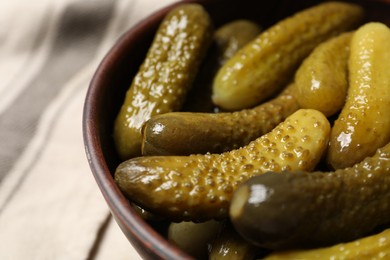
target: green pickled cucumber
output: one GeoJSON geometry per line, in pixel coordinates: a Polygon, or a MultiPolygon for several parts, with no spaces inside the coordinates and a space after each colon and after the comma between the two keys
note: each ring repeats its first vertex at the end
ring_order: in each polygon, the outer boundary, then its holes
{"type": "Polygon", "coordinates": [[[212,81],[219,68],[239,50],[246,44],[257,36],[261,32],[261,28],[255,23],[249,20],[241,19],[224,24],[216,30],[214,36],[213,43],[205,59],[195,80],[193,87],[188,94],[187,99],[183,106],[183,111],[202,112],[213,112],[215,106],[212,101],[211,96],[212,81]]]}
{"type": "Polygon", "coordinates": [[[373,155],[378,148],[390,142],[390,39],[390,29],[384,24],[375,22],[371,22],[364,25],[357,29],[353,36],[351,43],[349,63],[349,85],[347,97],[345,104],[338,118],[335,122],[331,132],[330,143],[327,156],[328,165],[336,169],[349,167],[369,156],[373,155]]]}
{"type": "Polygon", "coordinates": [[[208,221],[199,223],[189,222],[170,223],[168,230],[168,240],[177,246],[182,250],[197,259],[207,259],[209,248],[213,241],[218,235],[223,226],[222,222],[220,222],[213,220],[208,221]]]}
{"type": "Polygon", "coordinates": [[[340,259],[345,260],[368,259],[373,260],[386,259],[390,259],[390,229],[387,229],[379,233],[358,239],[350,242],[337,244],[329,247],[303,250],[296,250],[275,252],[263,259],[274,260],[281,259],[279,260],[292,259],[306,260],[319,259],[340,259]]]}
{"type": "Polygon", "coordinates": [[[208,260],[253,260],[255,256],[261,250],[249,243],[240,236],[234,229],[230,224],[225,224],[221,232],[217,238],[212,243],[208,260]]]}
{"type": "Polygon", "coordinates": [[[194,221],[223,218],[227,217],[230,200],[233,192],[239,184],[252,176],[268,171],[299,170],[313,170],[327,147],[330,128],[328,120],[323,114],[315,110],[306,109],[295,112],[269,133],[258,138],[242,148],[221,154],[201,154],[186,156],[149,156],[134,158],[121,163],[115,171],[115,180],[118,186],[128,198],[144,208],[154,213],[168,217],[175,221],[189,220],[194,221]]]}
{"type": "Polygon", "coordinates": [[[317,46],[311,54],[306,58],[297,71],[295,75],[295,83],[297,91],[296,95],[299,105],[303,108],[309,108],[319,110],[327,116],[331,116],[340,111],[344,105],[347,93],[348,85],[348,63],[350,43],[353,33],[348,32],[332,38],[317,46]]]}
{"type": "Polygon", "coordinates": [[[267,102],[252,109],[248,109],[230,113],[216,113],[218,114],[207,113],[173,112],[153,117],[145,123],[142,133],[143,133],[142,150],[143,155],[186,155],[200,153],[220,153],[239,148],[246,145],[251,141],[269,132],[277,125],[282,122],[290,115],[300,108],[293,93],[295,91],[293,85],[290,85],[278,96],[272,100],[267,102]]]}
{"type": "Polygon", "coordinates": [[[252,40],[261,33],[261,28],[255,23],[251,21],[242,19],[240,20],[235,20],[226,24],[218,29],[215,33],[215,39],[216,43],[219,47],[217,51],[218,55],[218,60],[220,67],[228,60],[235,55],[235,53],[252,40]]]}
{"type": "Polygon", "coordinates": [[[255,176],[239,187],[234,194],[230,208],[230,218],[237,231],[246,239],[255,245],[273,249],[282,249],[327,246],[356,239],[368,234],[378,227],[390,222],[390,143],[378,150],[375,155],[366,159],[350,168],[342,169],[332,172],[287,172],[283,174],[278,174],[271,172],[259,176],[255,176]]]}
{"type": "Polygon", "coordinates": [[[212,40],[213,29],[211,20],[207,12],[199,4],[183,4],[171,11],[163,20],[157,32],[145,59],[126,94],[125,100],[116,119],[114,127],[114,141],[120,158],[124,160],[141,154],[141,128],[144,122],[153,116],[159,114],[180,110],[188,91],[191,87],[199,66],[212,40]]]}
{"type": "Polygon", "coordinates": [[[249,43],[238,52],[228,61],[224,65],[217,74],[213,84],[213,94],[212,98],[215,104],[227,110],[235,110],[252,107],[271,97],[287,84],[304,58],[320,43],[332,37],[357,26],[362,19],[364,12],[362,8],[354,4],[338,2],[326,2],[309,8],[279,22],[262,33],[254,40],[249,43]]]}

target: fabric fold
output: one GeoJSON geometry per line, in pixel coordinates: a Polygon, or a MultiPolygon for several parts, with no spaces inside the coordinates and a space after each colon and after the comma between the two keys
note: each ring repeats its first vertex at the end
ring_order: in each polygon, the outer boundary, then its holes
{"type": "Polygon", "coordinates": [[[2,25],[0,32],[0,76],[3,80],[0,85],[0,259],[108,259],[140,259],[135,251],[110,216],[108,208],[88,166],[83,144],[81,123],[83,104],[89,83],[97,67],[104,56],[121,34],[147,15],[159,8],[174,1],[172,0],[93,0],[89,1],[75,0],[52,1],[48,0],[39,0],[29,3],[11,0],[5,0],[0,3],[0,18],[2,25]]]}

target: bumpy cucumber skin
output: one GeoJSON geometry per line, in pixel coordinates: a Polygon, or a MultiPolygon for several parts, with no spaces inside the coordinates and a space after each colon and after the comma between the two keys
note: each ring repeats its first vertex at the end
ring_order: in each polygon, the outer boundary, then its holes
{"type": "Polygon", "coordinates": [[[373,155],[378,148],[386,144],[390,141],[390,47],[390,30],[386,25],[379,23],[368,23],[359,28],[355,33],[351,41],[351,46],[349,64],[349,70],[350,84],[346,102],[342,110],[331,131],[330,145],[328,150],[327,159],[329,165],[335,169],[349,167],[369,156],[373,155]]]}
{"type": "Polygon", "coordinates": [[[235,20],[223,25],[215,31],[213,43],[203,63],[195,80],[193,88],[191,89],[183,106],[183,111],[200,112],[212,112],[215,108],[211,98],[211,91],[213,79],[221,66],[246,44],[255,38],[262,30],[257,24],[249,20],[239,19],[241,20],[235,20]]]}
{"type": "Polygon", "coordinates": [[[217,114],[207,113],[174,112],[161,115],[152,118],[145,123],[142,133],[143,133],[142,150],[143,155],[186,155],[200,153],[220,153],[239,148],[246,145],[251,141],[267,133],[293,113],[299,109],[297,101],[293,94],[294,90],[294,86],[290,85],[277,97],[270,101],[251,109],[243,110],[231,113],[226,112],[217,114]]]}
{"type": "Polygon", "coordinates": [[[303,62],[295,74],[295,83],[297,91],[296,95],[299,105],[303,108],[309,108],[319,110],[327,116],[331,116],[340,111],[345,102],[348,86],[348,77],[347,72],[350,43],[353,33],[344,33],[336,37],[332,38],[317,46],[313,51],[303,62]]]}
{"type": "Polygon", "coordinates": [[[269,133],[259,138],[242,148],[221,154],[214,154],[182,156],[159,156],[139,157],[125,161],[118,166],[115,173],[115,179],[118,186],[127,197],[139,205],[157,214],[168,217],[176,221],[188,220],[197,221],[224,218],[228,216],[228,209],[232,193],[240,183],[252,176],[268,171],[299,170],[311,170],[316,166],[327,146],[330,128],[329,122],[323,114],[314,110],[298,110],[269,133]]]}
{"type": "Polygon", "coordinates": [[[315,259],[341,259],[345,260],[366,259],[374,260],[385,259],[390,259],[390,229],[386,229],[380,233],[359,239],[346,243],[341,243],[333,246],[322,248],[307,250],[296,250],[292,251],[276,252],[264,258],[265,260],[290,259],[310,260],[315,259]]]}
{"type": "Polygon", "coordinates": [[[213,84],[213,102],[224,109],[229,110],[236,110],[255,106],[276,93],[291,80],[295,71],[304,58],[320,43],[340,33],[351,29],[358,25],[363,16],[363,8],[352,4],[337,2],[326,2],[298,13],[281,21],[260,34],[256,39],[249,43],[232,57],[218,72],[213,84]]]}
{"type": "Polygon", "coordinates": [[[390,143],[378,151],[373,157],[369,157],[360,163],[350,168],[338,170],[334,172],[287,172],[283,174],[267,173],[260,176],[255,176],[238,188],[233,196],[230,211],[231,220],[236,229],[242,236],[255,245],[272,249],[279,249],[326,246],[359,238],[370,232],[375,228],[390,221],[390,143]]]}
{"type": "Polygon", "coordinates": [[[124,160],[141,154],[141,128],[143,123],[154,115],[180,110],[187,93],[191,86],[200,64],[212,40],[213,29],[211,20],[208,14],[199,4],[184,4],[171,11],[165,18],[159,28],[145,59],[126,94],[125,100],[116,119],[114,127],[114,141],[120,158],[124,160]]]}

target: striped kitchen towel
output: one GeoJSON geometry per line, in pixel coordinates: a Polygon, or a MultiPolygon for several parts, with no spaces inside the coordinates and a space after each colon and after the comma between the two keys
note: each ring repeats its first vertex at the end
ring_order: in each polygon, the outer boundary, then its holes
{"type": "Polygon", "coordinates": [[[0,189],[0,259],[136,259],[140,258],[110,216],[108,208],[93,178],[87,162],[83,146],[81,123],[83,103],[89,83],[99,63],[118,37],[126,30],[148,14],[175,0],[37,0],[33,1],[11,0],[0,0],[0,189]]]}

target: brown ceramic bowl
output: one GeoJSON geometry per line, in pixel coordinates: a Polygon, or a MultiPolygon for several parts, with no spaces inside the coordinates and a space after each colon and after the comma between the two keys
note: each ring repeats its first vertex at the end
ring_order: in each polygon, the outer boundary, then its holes
{"type": "MultiPolygon", "coordinates": [[[[85,146],[89,163],[97,183],[115,219],[126,236],[143,258],[182,259],[191,257],[166,240],[164,233],[165,223],[151,224],[141,219],[115,184],[113,177],[114,171],[119,162],[120,162],[114,149],[112,137],[113,122],[123,101],[125,93],[141,63],[158,25],[168,11],[179,3],[175,3],[151,15],[129,30],[121,37],[108,53],[98,68],[92,80],[86,97],[83,118],[83,129],[85,146]]],[[[239,18],[248,18],[256,21],[264,27],[268,26],[278,20],[299,10],[322,1],[312,0],[280,0],[266,1],[244,0],[201,0],[197,1],[186,1],[200,3],[207,9],[217,26],[231,20],[239,18]]],[[[381,21],[390,26],[390,0],[374,1],[357,1],[351,1],[363,5],[367,12],[367,21],[381,21]]]]}

